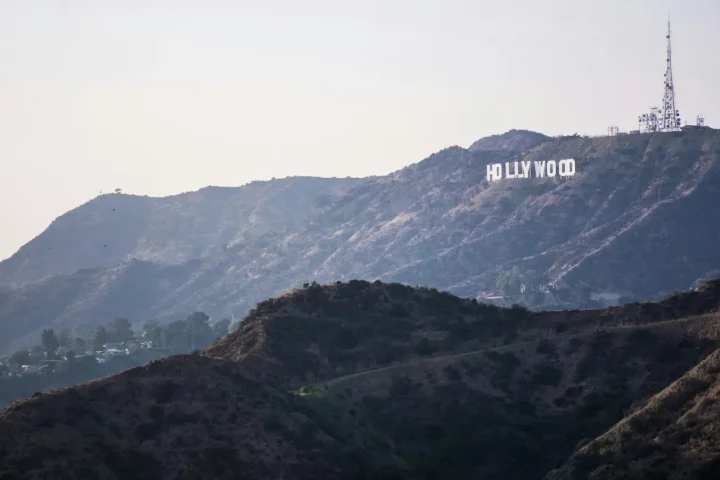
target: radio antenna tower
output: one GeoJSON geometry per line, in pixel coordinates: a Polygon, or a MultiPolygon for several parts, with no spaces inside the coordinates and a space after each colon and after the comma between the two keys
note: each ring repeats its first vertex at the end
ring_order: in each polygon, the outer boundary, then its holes
{"type": "Polygon", "coordinates": [[[671,33],[670,22],[668,18],[668,29],[666,37],[667,41],[667,62],[665,76],[665,85],[662,108],[660,113],[659,126],[659,131],[680,131],[681,123],[679,111],[676,109],[674,87],[672,71],[671,33]]]}

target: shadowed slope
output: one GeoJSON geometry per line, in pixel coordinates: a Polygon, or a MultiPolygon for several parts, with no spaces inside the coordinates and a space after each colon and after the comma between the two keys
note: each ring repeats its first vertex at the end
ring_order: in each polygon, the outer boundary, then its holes
{"type": "Polygon", "coordinates": [[[534,480],[564,462],[579,443],[586,443],[606,431],[720,347],[720,323],[716,312],[720,299],[720,280],[654,304],[634,304],[597,311],[531,312],[521,308],[503,309],[429,289],[377,282],[354,281],[322,286],[314,284],[259,304],[238,329],[198,355],[173,357],[93,382],[14,403],[0,415],[0,473],[25,478],[169,478],[201,476],[216,478],[311,478],[464,480],[468,478],[534,480]]]}
{"type": "Polygon", "coordinates": [[[254,380],[238,364],[197,356],[176,356],[96,381],[17,402],[0,415],[0,478],[87,479],[95,478],[116,479],[205,478],[228,479],[352,479],[390,478],[394,469],[391,451],[371,453],[355,444],[359,438],[333,430],[325,430],[318,422],[321,418],[301,399],[254,380]],[[375,463],[384,457],[390,459],[384,470],[386,476],[379,476],[375,463]]]}
{"type": "Polygon", "coordinates": [[[646,406],[624,419],[608,431],[582,448],[561,468],[545,476],[547,480],[568,480],[578,478],[590,478],[594,480],[647,479],[686,479],[707,480],[720,478],[720,400],[720,350],[717,350],[671,385],[648,401],[646,406]]]}
{"type": "Polygon", "coordinates": [[[260,303],[246,318],[241,327],[207,349],[203,354],[250,363],[256,371],[288,380],[294,385],[324,380],[425,357],[429,348],[433,356],[468,352],[513,343],[536,340],[548,335],[580,333],[618,326],[646,324],[715,312],[720,305],[720,280],[711,281],[696,290],[678,294],[656,303],[637,303],[597,310],[531,312],[522,308],[501,308],[426,288],[414,288],[394,283],[355,281],[325,285],[312,285],[260,303]]]}

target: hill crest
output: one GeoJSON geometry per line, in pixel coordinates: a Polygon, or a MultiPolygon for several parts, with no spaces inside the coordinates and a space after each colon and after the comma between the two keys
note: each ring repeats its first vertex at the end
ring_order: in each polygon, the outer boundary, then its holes
{"type": "MultiPolygon", "coordinates": [[[[271,182],[282,193],[262,198],[260,208],[249,200],[243,216],[219,229],[209,218],[195,229],[195,240],[184,246],[170,242],[166,247],[146,241],[148,259],[167,272],[167,289],[155,291],[148,303],[123,306],[103,298],[108,294],[78,280],[75,290],[59,295],[50,282],[11,291],[0,306],[0,349],[20,348],[20,339],[38,335],[38,330],[13,327],[22,336],[9,337],[6,325],[21,313],[31,316],[28,326],[55,319],[54,325],[90,325],[100,317],[124,316],[139,321],[154,317],[165,318],[201,310],[214,317],[242,317],[258,302],[310,281],[325,283],[353,278],[428,285],[465,297],[507,296],[507,304],[521,302],[543,308],[594,308],[631,299],[645,299],[686,288],[720,269],[720,254],[714,244],[720,233],[720,223],[702,212],[720,200],[720,136],[715,129],[670,133],[623,135],[602,138],[566,137],[546,139],[529,150],[448,148],[391,175],[357,181],[335,196],[317,197],[304,180],[285,182],[306,193],[301,202],[283,203],[295,195],[271,182]],[[526,178],[487,183],[487,164],[540,161],[575,158],[578,173],[568,178],[526,178]],[[550,293],[523,295],[512,289],[499,293],[499,278],[516,270],[534,286],[551,284],[559,287],[550,293]],[[39,298],[58,298],[51,317],[34,310],[39,298]],[[175,270],[157,260],[161,255],[179,252],[175,270]],[[78,302],[83,298],[94,298],[94,302],[78,302]],[[247,222],[258,214],[258,223],[247,222]]],[[[118,288],[135,283],[129,274],[117,280],[118,288]]],[[[237,211],[225,204],[218,211],[237,211]]]]}
{"type": "Polygon", "coordinates": [[[239,329],[199,354],[171,357],[109,377],[14,403],[0,415],[0,473],[49,478],[85,478],[95,475],[171,477],[181,473],[232,479],[240,467],[249,480],[283,475],[287,479],[334,478],[501,478],[534,479],[566,459],[583,437],[595,438],[634,411],[642,411],[643,403],[720,347],[720,279],[695,290],[675,295],[660,303],[634,304],[597,311],[530,312],[521,308],[500,308],[426,288],[362,281],[305,287],[259,304],[239,329]]]}

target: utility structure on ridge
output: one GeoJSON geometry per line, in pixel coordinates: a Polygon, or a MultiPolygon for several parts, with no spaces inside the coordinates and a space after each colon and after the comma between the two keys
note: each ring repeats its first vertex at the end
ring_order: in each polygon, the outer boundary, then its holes
{"type": "Polygon", "coordinates": [[[681,130],[681,121],[679,111],[676,107],[675,90],[672,69],[671,31],[669,19],[668,21],[666,60],[666,68],[664,86],[664,93],[661,108],[651,107],[650,112],[639,116],[639,128],[640,132],[672,132],[681,130]]]}
{"type": "Polygon", "coordinates": [[[680,130],[681,124],[679,110],[676,109],[674,87],[672,71],[671,31],[669,19],[668,21],[667,42],[667,53],[665,79],[665,87],[663,99],[663,106],[661,112],[661,118],[660,127],[661,131],[676,131],[680,130]]]}

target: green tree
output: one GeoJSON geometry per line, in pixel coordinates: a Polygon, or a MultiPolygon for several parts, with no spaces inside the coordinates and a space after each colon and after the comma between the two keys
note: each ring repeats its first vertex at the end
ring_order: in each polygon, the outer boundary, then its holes
{"type": "Polygon", "coordinates": [[[189,339],[187,333],[185,322],[179,320],[169,323],[162,331],[162,342],[163,346],[178,349],[187,349],[189,346],[189,339]]]}
{"type": "Polygon", "coordinates": [[[97,350],[101,349],[105,344],[109,342],[110,339],[107,328],[104,326],[99,326],[93,333],[92,340],[91,342],[94,349],[97,350]]]}
{"type": "Polygon", "coordinates": [[[204,312],[194,312],[185,319],[186,330],[190,343],[190,348],[194,349],[202,346],[206,346],[214,340],[214,334],[209,324],[209,318],[204,312]]]}
{"type": "Polygon", "coordinates": [[[152,319],[145,322],[143,326],[142,333],[143,339],[152,342],[153,346],[157,347],[162,345],[163,328],[157,320],[152,319]]]}
{"type": "Polygon", "coordinates": [[[68,362],[73,362],[76,356],[75,352],[72,350],[70,350],[66,353],[65,358],[66,358],[68,362]]]}
{"type": "Polygon", "coordinates": [[[9,358],[7,362],[13,365],[25,365],[30,363],[30,354],[28,350],[22,350],[14,352],[9,358]]]}
{"type": "Polygon", "coordinates": [[[134,334],[131,327],[131,323],[128,319],[124,318],[117,318],[113,320],[109,327],[108,332],[112,341],[122,343],[130,341],[134,339],[134,334]]]}
{"type": "Polygon", "coordinates": [[[223,337],[229,333],[231,324],[230,319],[224,318],[217,322],[213,326],[214,336],[218,339],[223,337]]]}
{"type": "Polygon", "coordinates": [[[154,329],[160,327],[159,321],[155,319],[149,319],[143,323],[142,330],[142,338],[147,339],[152,333],[154,329]]]}
{"type": "Polygon", "coordinates": [[[85,339],[81,337],[74,337],[73,340],[71,347],[72,347],[77,350],[85,350],[87,347],[87,343],[85,339]]]}
{"type": "Polygon", "coordinates": [[[53,329],[43,329],[41,336],[41,340],[43,349],[47,354],[48,358],[54,357],[56,352],[60,345],[57,337],[55,334],[53,329]]]}
{"type": "Polygon", "coordinates": [[[73,340],[72,336],[67,329],[62,329],[57,336],[58,341],[60,347],[66,348],[70,348],[72,346],[73,340]]]}
{"type": "Polygon", "coordinates": [[[45,352],[42,347],[37,345],[32,347],[29,351],[30,355],[30,359],[29,364],[35,364],[40,363],[44,358],[44,354],[45,352]]]}

